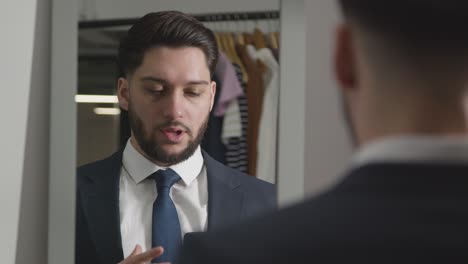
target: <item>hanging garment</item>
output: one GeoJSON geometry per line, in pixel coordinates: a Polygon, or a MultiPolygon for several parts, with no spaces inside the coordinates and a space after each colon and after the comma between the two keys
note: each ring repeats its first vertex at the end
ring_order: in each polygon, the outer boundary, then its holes
{"type": "Polygon", "coordinates": [[[249,55],[247,49],[247,45],[236,45],[236,50],[245,66],[249,77],[246,87],[246,93],[248,109],[247,143],[248,170],[248,174],[254,176],[256,175],[257,161],[257,147],[259,126],[264,94],[263,72],[256,59],[254,61],[249,55]]]}
{"type": "MultiPolygon", "coordinates": [[[[242,132],[242,136],[240,137],[229,138],[226,147],[226,165],[232,168],[237,169],[243,172],[247,172],[248,163],[247,156],[247,147],[246,138],[248,122],[248,112],[247,99],[243,93],[237,99],[239,104],[239,108],[241,120],[242,132]]],[[[237,64],[233,64],[240,82],[242,81],[242,72],[240,68],[237,64]]],[[[242,83],[242,87],[246,87],[244,83],[242,83]]],[[[225,119],[227,118],[225,115],[225,119]]]]}
{"type": "MultiPolygon", "coordinates": [[[[202,148],[212,157],[219,162],[223,164],[226,164],[225,158],[226,148],[221,139],[224,117],[222,116],[219,117],[214,115],[213,110],[209,117],[208,126],[201,144],[202,148]]],[[[214,75],[213,79],[217,84],[216,92],[214,100],[214,104],[216,104],[223,89],[223,87],[216,75],[214,75]]]]}
{"type": "Polygon", "coordinates": [[[229,138],[238,138],[242,136],[242,130],[241,115],[239,105],[239,101],[235,98],[229,105],[225,113],[223,120],[223,122],[221,138],[224,144],[228,143],[229,138]]]}
{"type": "Polygon", "coordinates": [[[219,99],[214,108],[214,115],[219,117],[224,116],[226,109],[229,105],[231,101],[235,100],[239,96],[244,94],[243,88],[242,88],[235,69],[231,62],[224,53],[220,52],[218,60],[215,71],[215,75],[218,77],[219,81],[223,88],[220,92],[219,99]]]}
{"type": "MultiPolygon", "coordinates": [[[[257,172],[257,177],[271,183],[275,183],[277,159],[277,127],[279,100],[279,66],[270,49],[264,48],[255,52],[257,58],[267,66],[264,76],[265,91],[261,114],[260,121],[258,145],[257,172]]],[[[253,47],[247,47],[249,51],[249,54],[255,54],[252,50],[253,47]]]]}

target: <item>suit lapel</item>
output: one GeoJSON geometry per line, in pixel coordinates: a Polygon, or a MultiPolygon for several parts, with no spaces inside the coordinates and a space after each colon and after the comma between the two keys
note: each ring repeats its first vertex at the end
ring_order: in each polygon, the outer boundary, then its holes
{"type": "Polygon", "coordinates": [[[211,230],[234,223],[240,220],[242,216],[244,195],[242,191],[240,182],[238,180],[233,174],[234,172],[228,169],[210,157],[207,153],[203,151],[204,160],[207,171],[208,189],[208,229],[211,230]]]}
{"type": "Polygon", "coordinates": [[[98,256],[100,256],[103,263],[116,263],[123,259],[123,255],[120,230],[119,201],[119,185],[122,151],[120,151],[109,158],[103,161],[100,168],[96,170],[96,173],[88,176],[91,181],[80,190],[82,199],[84,213],[85,213],[91,237],[94,242],[98,256]]]}

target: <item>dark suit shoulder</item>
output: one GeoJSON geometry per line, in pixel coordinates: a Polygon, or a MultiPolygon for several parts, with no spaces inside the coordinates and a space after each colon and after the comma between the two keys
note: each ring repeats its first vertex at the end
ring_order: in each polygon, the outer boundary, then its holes
{"type": "Polygon", "coordinates": [[[259,206],[265,206],[265,212],[276,210],[277,206],[277,190],[276,185],[264,181],[257,178],[253,176],[248,175],[241,172],[236,172],[242,185],[242,188],[249,201],[254,201],[248,206],[252,207],[259,206]],[[262,203],[256,204],[255,200],[262,203]]]}
{"type": "Polygon", "coordinates": [[[203,151],[203,155],[209,179],[214,180],[230,187],[229,188],[243,193],[244,201],[244,212],[246,217],[257,216],[267,212],[275,211],[277,206],[276,186],[272,184],[248,175],[232,168],[230,168],[222,164],[210,157],[207,153],[203,151]]]}
{"type": "Polygon", "coordinates": [[[257,191],[261,190],[270,193],[276,193],[276,189],[275,185],[257,178],[254,176],[249,175],[236,170],[231,168],[227,168],[231,170],[232,170],[236,177],[238,177],[243,186],[245,185],[245,188],[257,191]]]}
{"type": "Polygon", "coordinates": [[[75,261],[77,264],[92,263],[116,263],[122,259],[121,253],[120,236],[118,232],[118,204],[119,198],[118,194],[122,152],[116,152],[107,158],[81,166],[77,170],[76,226],[76,238],[75,247],[76,257],[75,261]],[[105,237],[101,236],[106,233],[105,237]]]}
{"type": "Polygon", "coordinates": [[[253,176],[248,175],[238,170],[229,167],[217,161],[210,156],[205,152],[203,151],[204,160],[208,168],[208,170],[212,169],[216,171],[222,171],[224,175],[231,177],[231,181],[235,184],[243,185],[241,187],[248,191],[258,191],[265,192],[271,195],[276,195],[276,189],[275,185],[259,179],[253,176]]]}
{"type": "Polygon", "coordinates": [[[372,164],[353,169],[340,183],[319,195],[270,215],[234,226],[219,232],[210,232],[187,237],[183,252],[182,263],[292,263],[294,256],[309,262],[334,263],[358,262],[365,263],[407,263],[442,263],[459,258],[464,260],[468,259],[466,238],[468,216],[467,165],[413,164],[372,164]]]}
{"type": "Polygon", "coordinates": [[[84,181],[94,180],[96,177],[100,177],[100,175],[112,175],[116,173],[120,170],[122,157],[122,149],[105,158],[101,160],[95,161],[81,166],[77,168],[77,178],[78,184],[84,181]]]}

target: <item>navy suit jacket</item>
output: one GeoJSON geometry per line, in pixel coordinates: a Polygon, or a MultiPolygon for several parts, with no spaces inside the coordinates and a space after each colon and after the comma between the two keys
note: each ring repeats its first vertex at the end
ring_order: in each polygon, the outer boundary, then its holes
{"type": "MultiPolygon", "coordinates": [[[[107,158],[78,168],[77,179],[76,236],[75,258],[76,264],[105,263],[117,263],[123,259],[123,255],[121,239],[119,211],[119,182],[122,159],[122,150],[107,158]]],[[[274,185],[259,180],[227,167],[216,161],[203,151],[204,162],[207,170],[208,196],[208,229],[211,230],[230,225],[244,219],[259,215],[276,209],[276,191],[274,185]]]]}
{"type": "Polygon", "coordinates": [[[222,264],[239,263],[373,263],[468,263],[468,165],[392,163],[386,164],[368,164],[351,171],[341,183],[323,194],[302,203],[266,216],[233,226],[221,231],[201,234],[191,234],[186,236],[180,263],[189,264],[224,263],[222,264]]]}

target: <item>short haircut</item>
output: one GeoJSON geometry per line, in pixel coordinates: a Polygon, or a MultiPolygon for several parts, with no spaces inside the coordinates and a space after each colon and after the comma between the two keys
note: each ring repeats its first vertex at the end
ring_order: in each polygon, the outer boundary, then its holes
{"type": "Polygon", "coordinates": [[[215,37],[213,32],[192,16],[178,11],[163,11],[148,14],[139,19],[128,31],[126,35],[121,39],[117,59],[120,72],[125,75],[133,74],[136,69],[141,65],[145,53],[150,49],[156,47],[196,47],[201,49],[205,55],[208,67],[212,76],[218,59],[218,49],[215,37]]]}
{"type": "Polygon", "coordinates": [[[345,17],[352,20],[370,32],[378,34],[398,43],[412,51],[420,51],[428,53],[457,53],[461,51],[465,54],[468,49],[468,1],[464,0],[362,0],[339,0],[341,8],[345,17]]]}

